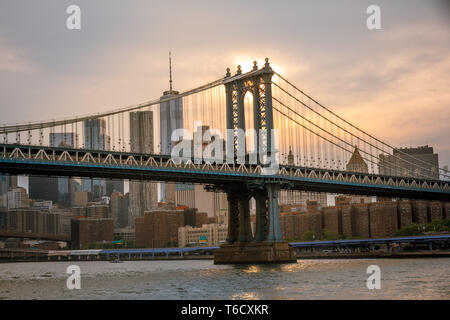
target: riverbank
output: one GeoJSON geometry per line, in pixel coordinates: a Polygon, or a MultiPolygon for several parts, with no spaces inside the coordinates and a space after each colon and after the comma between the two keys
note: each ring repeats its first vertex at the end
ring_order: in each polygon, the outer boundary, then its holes
{"type": "MultiPolygon", "coordinates": [[[[77,257],[72,258],[64,257],[57,259],[46,257],[41,257],[18,257],[10,259],[4,259],[0,260],[0,263],[10,263],[33,262],[52,262],[71,261],[75,262],[80,261],[90,262],[107,261],[111,261],[107,259],[102,257],[97,258],[89,257],[80,257],[80,259],[77,257]]],[[[191,260],[213,260],[213,256],[209,255],[205,255],[203,256],[187,256],[183,257],[179,256],[174,256],[165,257],[163,256],[159,257],[133,258],[124,258],[120,261],[154,261],[191,260]]]]}
{"type": "MultiPolygon", "coordinates": [[[[307,253],[297,254],[297,259],[300,260],[323,259],[399,259],[422,258],[450,258],[450,251],[416,251],[414,252],[389,252],[341,253],[307,253]]],[[[106,257],[96,256],[73,256],[75,257],[61,256],[57,257],[37,256],[29,257],[16,257],[9,259],[1,259],[0,263],[38,262],[47,262],[70,261],[76,262],[81,261],[91,262],[102,261],[109,261],[106,257]]],[[[169,261],[192,260],[213,260],[214,256],[212,255],[190,255],[186,256],[160,256],[140,258],[138,257],[127,257],[121,258],[121,261],[169,261]]]]}
{"type": "Polygon", "coordinates": [[[348,253],[320,253],[298,254],[297,257],[299,260],[308,259],[373,259],[378,259],[417,258],[446,258],[450,257],[450,251],[414,251],[409,252],[384,252],[348,253]]]}

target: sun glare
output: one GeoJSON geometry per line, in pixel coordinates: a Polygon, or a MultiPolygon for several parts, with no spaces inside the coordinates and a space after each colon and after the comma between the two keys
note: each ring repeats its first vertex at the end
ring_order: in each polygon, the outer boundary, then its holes
{"type": "MultiPolygon", "coordinates": [[[[236,56],[234,59],[234,64],[231,68],[231,72],[232,74],[236,72],[238,64],[239,65],[240,65],[243,73],[251,71],[253,68],[253,61],[257,61],[258,68],[262,68],[264,66],[265,62],[265,58],[256,58],[256,59],[249,56],[236,56]]],[[[269,58],[269,62],[273,70],[281,74],[283,74],[283,72],[284,68],[280,66],[279,62],[275,61],[272,61],[270,57],[269,58]]]]}

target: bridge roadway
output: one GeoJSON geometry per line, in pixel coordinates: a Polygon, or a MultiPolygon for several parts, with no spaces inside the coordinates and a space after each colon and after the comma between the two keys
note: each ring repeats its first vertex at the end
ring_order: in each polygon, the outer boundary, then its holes
{"type": "Polygon", "coordinates": [[[239,186],[244,183],[257,185],[265,183],[276,183],[280,185],[281,189],[378,196],[401,198],[450,201],[450,181],[435,180],[407,177],[400,177],[341,171],[337,170],[281,165],[277,173],[273,175],[261,175],[261,166],[249,164],[234,165],[210,163],[206,161],[196,164],[189,160],[185,163],[177,164],[167,155],[91,150],[10,144],[0,144],[0,174],[21,175],[60,176],[159,181],[165,181],[191,183],[198,183],[217,186],[235,184],[239,186]]]}

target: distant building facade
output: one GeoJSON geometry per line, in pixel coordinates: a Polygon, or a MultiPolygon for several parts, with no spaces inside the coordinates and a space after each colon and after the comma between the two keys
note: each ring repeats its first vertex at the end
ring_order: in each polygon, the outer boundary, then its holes
{"type": "Polygon", "coordinates": [[[200,227],[183,226],[178,229],[178,247],[185,247],[189,246],[193,247],[206,246],[218,246],[226,242],[227,235],[228,229],[227,225],[220,225],[216,223],[212,224],[205,224],[200,227]]]}
{"type": "MultiPolygon", "coordinates": [[[[130,130],[131,152],[151,154],[154,153],[153,118],[153,112],[149,111],[130,112],[130,130]]],[[[156,183],[143,181],[130,181],[129,186],[129,220],[133,226],[135,218],[143,216],[145,211],[146,211],[156,208],[158,202],[157,185],[156,183]]]]}
{"type": "Polygon", "coordinates": [[[110,200],[110,206],[111,216],[114,220],[114,228],[124,228],[128,226],[128,194],[124,195],[118,191],[114,191],[111,195],[110,200]]]}
{"type": "Polygon", "coordinates": [[[351,203],[351,197],[340,196],[336,198],[336,205],[327,207],[317,210],[317,206],[311,202],[307,211],[289,211],[285,208],[280,211],[280,228],[284,239],[311,240],[305,238],[306,233],[316,239],[326,230],[336,235],[342,235],[360,238],[379,238],[395,236],[398,230],[413,223],[423,224],[442,219],[448,218],[450,213],[450,202],[411,200],[390,201],[386,199],[372,203],[351,203]]]}
{"type": "MultiPolygon", "coordinates": [[[[90,119],[84,121],[84,148],[90,150],[110,150],[110,139],[106,133],[106,120],[102,119],[90,119]]],[[[96,179],[82,178],[82,191],[92,192],[94,198],[97,199],[102,197],[106,195],[106,187],[107,181],[103,179],[96,179]]]]}
{"type": "Polygon", "coordinates": [[[10,188],[10,189],[7,194],[8,210],[23,209],[29,209],[31,205],[31,201],[28,196],[26,189],[22,187],[17,187],[13,188],[10,188]]]}
{"type": "Polygon", "coordinates": [[[136,242],[136,246],[141,247],[157,248],[164,247],[172,247],[178,245],[178,228],[184,226],[184,211],[182,210],[171,209],[171,210],[166,209],[158,210],[148,211],[145,212],[144,216],[136,218],[135,224],[136,242]]]}
{"type": "Polygon", "coordinates": [[[10,188],[16,188],[18,184],[18,180],[17,176],[14,176],[1,174],[0,177],[0,208],[7,209],[8,207],[8,192],[10,188]]]}
{"type": "Polygon", "coordinates": [[[404,148],[394,149],[393,155],[387,155],[381,154],[379,162],[379,173],[382,175],[411,177],[422,177],[439,179],[439,163],[438,154],[434,153],[433,147],[427,145],[413,148],[404,148]]]}
{"type": "MultiPolygon", "coordinates": [[[[173,143],[171,140],[172,132],[177,129],[183,128],[183,102],[182,98],[178,98],[168,101],[161,101],[160,106],[160,153],[166,155],[170,155],[173,147],[173,143]]],[[[164,182],[160,184],[161,201],[169,203],[175,203],[175,184],[164,182]]],[[[165,91],[160,99],[172,98],[178,96],[180,92],[170,89],[169,91],[165,91]]]]}
{"type": "Polygon", "coordinates": [[[113,219],[82,218],[71,218],[71,240],[73,249],[82,249],[86,248],[88,244],[93,243],[112,243],[114,235],[113,219]]]}

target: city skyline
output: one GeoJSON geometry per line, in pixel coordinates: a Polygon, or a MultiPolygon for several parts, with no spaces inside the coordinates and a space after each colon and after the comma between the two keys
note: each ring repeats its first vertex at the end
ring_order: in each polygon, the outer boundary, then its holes
{"type": "Polygon", "coordinates": [[[174,74],[174,88],[179,91],[224,74],[226,66],[235,69],[239,63],[246,72],[255,58],[261,66],[265,56],[270,56],[274,68],[302,85],[303,89],[346,118],[379,137],[399,147],[432,145],[440,156],[440,164],[450,164],[450,147],[445,143],[450,129],[448,121],[450,97],[448,93],[450,58],[448,49],[450,45],[444,3],[437,1],[426,4],[422,2],[394,3],[380,1],[382,30],[369,31],[365,26],[367,2],[345,1],[341,8],[308,2],[292,3],[288,14],[284,5],[263,2],[258,5],[240,4],[239,10],[234,10],[236,3],[223,4],[213,3],[207,8],[199,3],[153,3],[151,8],[142,3],[134,3],[125,7],[116,2],[108,2],[107,6],[80,1],[79,5],[83,13],[82,29],[72,33],[64,27],[66,4],[50,4],[43,7],[35,3],[20,4],[2,3],[0,37],[1,103],[10,107],[3,112],[3,123],[29,121],[64,116],[103,111],[145,101],[160,96],[168,87],[167,53],[171,49],[174,74]],[[263,32],[254,33],[242,26],[270,14],[271,28],[261,26],[263,32]],[[233,16],[235,23],[230,32],[216,31],[204,27],[213,22],[218,31],[227,21],[226,16],[233,16]],[[174,19],[169,28],[158,27],[171,11],[178,19],[174,19]],[[3,14],[11,11],[22,18],[13,20],[3,14]],[[146,12],[153,19],[139,20],[139,12],[146,12]],[[231,34],[243,32],[243,36],[237,40],[231,34]],[[261,42],[273,42],[269,50],[261,42]],[[30,94],[18,96],[26,87],[30,94]],[[210,40],[200,45],[203,37],[210,40]],[[238,49],[228,49],[232,43],[238,49]],[[35,80],[43,77],[46,83],[35,80]],[[121,43],[119,50],[112,50],[121,43]]]}

